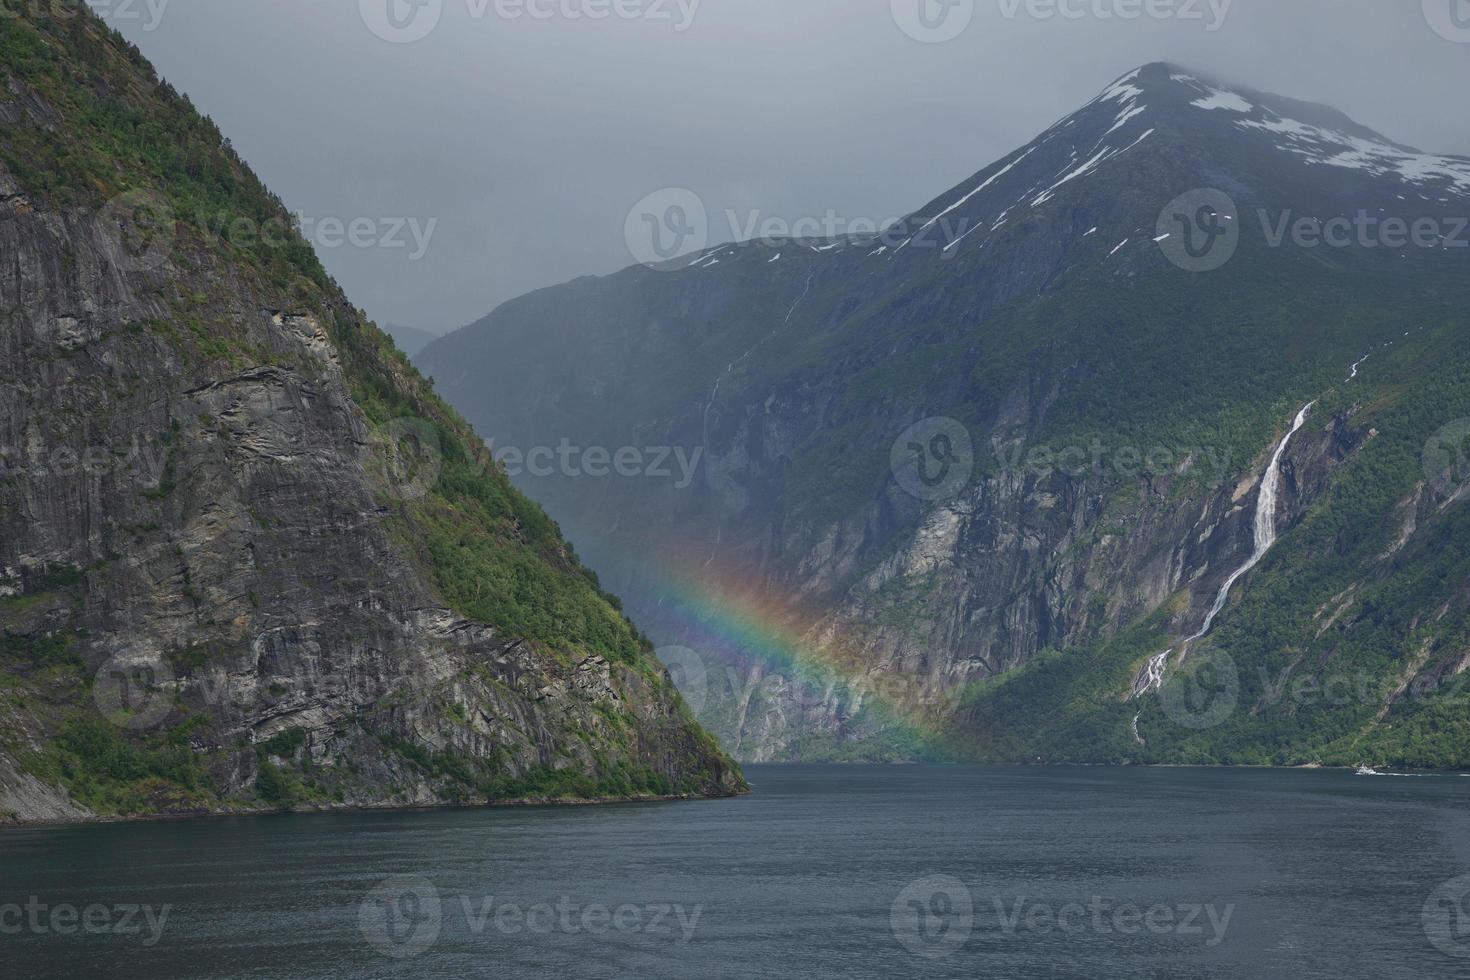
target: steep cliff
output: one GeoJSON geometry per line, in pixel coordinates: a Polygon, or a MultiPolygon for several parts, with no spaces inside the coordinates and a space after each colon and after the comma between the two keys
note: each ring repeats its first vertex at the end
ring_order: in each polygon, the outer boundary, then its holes
{"type": "Polygon", "coordinates": [[[206,120],[152,72],[136,51],[88,15],[0,19],[0,467],[0,817],[35,819],[276,807],[423,805],[462,801],[729,794],[744,789],[740,773],[692,718],[650,647],[570,550],[556,526],[491,464],[477,437],[327,277],[285,213],[206,120]]]}
{"type": "MultiPolygon", "coordinates": [[[[1206,732],[1161,724],[1163,691],[1130,697],[1147,661],[1200,627],[1222,586],[1253,553],[1253,520],[1266,464],[1298,409],[1316,400],[1305,430],[1286,448],[1277,547],[1234,590],[1214,635],[1252,676],[1277,658],[1263,634],[1239,634],[1252,602],[1277,603],[1281,622],[1308,633],[1318,609],[1349,585],[1420,576],[1426,566],[1402,558],[1461,510],[1429,505],[1430,461],[1421,450],[1437,432],[1470,414],[1463,385],[1470,160],[1421,154],[1362,127],[1335,110],[1225,84],[1158,63],[1120,77],[1088,105],[880,235],[726,244],[662,268],[641,267],[528,295],[429,347],[418,360],[442,391],[518,462],[534,447],[671,447],[700,466],[689,478],[599,477],[578,466],[521,467],[517,479],[543,501],[659,642],[687,645],[702,717],[741,758],[882,758],[937,754],[1006,759],[1313,761],[1380,752],[1427,703],[1394,698],[1403,673],[1455,671],[1465,597],[1421,580],[1398,612],[1406,626],[1439,612],[1435,653],[1410,671],[1419,639],[1397,639],[1352,669],[1368,692],[1347,705],[1274,704],[1206,732]],[[1372,564],[1403,507],[1427,509],[1390,568],[1372,564]],[[1321,561],[1310,582],[1282,583],[1283,569],[1321,561]],[[1352,514],[1353,526],[1334,542],[1312,534],[1352,514]],[[1360,741],[1328,746],[1350,729],[1360,741]]],[[[1421,760],[1468,760],[1454,735],[1407,753],[1421,760]]],[[[1314,677],[1343,667],[1326,654],[1314,677]]],[[[1176,682],[1194,678],[1193,654],[1176,682]]]]}

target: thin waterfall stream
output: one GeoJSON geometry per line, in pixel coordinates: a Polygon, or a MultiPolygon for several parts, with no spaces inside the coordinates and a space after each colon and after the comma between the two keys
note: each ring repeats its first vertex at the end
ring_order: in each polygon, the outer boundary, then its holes
{"type": "MultiPolygon", "coordinates": [[[[1257,566],[1277,540],[1276,516],[1281,480],[1280,464],[1293,436],[1301,429],[1314,405],[1315,400],[1302,408],[1297,414],[1290,429],[1276,448],[1263,476],[1254,519],[1254,549],[1248,560],[1225,581],[1199,631],[1173,647],[1151,658],[1135,685],[1132,699],[1161,687],[1171,655],[1177,650],[1182,658],[1191,643],[1207,635],[1227,602],[1235,584],[1257,566]]],[[[1141,742],[1137,729],[1137,718],[1134,718],[1134,736],[1141,742]]]]}

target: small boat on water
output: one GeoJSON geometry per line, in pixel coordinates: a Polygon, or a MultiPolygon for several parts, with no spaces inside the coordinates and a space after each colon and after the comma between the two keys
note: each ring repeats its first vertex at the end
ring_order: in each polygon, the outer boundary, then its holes
{"type": "Polygon", "coordinates": [[[1382,775],[1371,767],[1363,765],[1359,765],[1356,770],[1356,774],[1362,776],[1371,776],[1382,775]]]}

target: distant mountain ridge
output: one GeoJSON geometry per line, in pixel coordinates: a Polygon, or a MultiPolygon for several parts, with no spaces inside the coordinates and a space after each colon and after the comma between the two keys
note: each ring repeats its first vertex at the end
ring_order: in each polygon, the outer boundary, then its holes
{"type": "Polygon", "coordinates": [[[404,354],[411,358],[417,355],[422,349],[442,335],[423,329],[395,324],[387,324],[382,329],[391,336],[398,347],[404,354]]]}
{"type": "Polygon", "coordinates": [[[1464,669],[1465,568],[1443,545],[1467,533],[1458,454],[1446,470],[1425,447],[1470,413],[1465,367],[1470,270],[1459,242],[1470,203],[1470,159],[1422,153],[1371,131],[1336,110],[1222,83],[1162,62],[1125,74],[1078,111],[931,202],[884,236],[724,245],[681,261],[676,272],[639,267],[528,294],[425,349],[417,362],[497,446],[674,446],[703,453],[699,478],[685,491],[658,480],[511,474],[546,506],[658,642],[688,647],[701,718],[744,759],[950,757],[1092,761],[1464,764],[1470,720],[1443,688],[1464,669]],[[1212,632],[1160,690],[1130,696],[1150,660],[1199,628],[1225,580],[1251,556],[1254,505],[1267,461],[1300,408],[1316,404],[1284,455],[1275,547],[1233,590],[1212,632]],[[1215,653],[1234,664],[1232,710],[1199,729],[1178,721],[1181,690],[1208,681],[1215,653]],[[1344,675],[1362,683],[1350,704],[1284,697],[1278,687],[1344,675]],[[1420,681],[1437,696],[1404,697],[1420,681]]]}

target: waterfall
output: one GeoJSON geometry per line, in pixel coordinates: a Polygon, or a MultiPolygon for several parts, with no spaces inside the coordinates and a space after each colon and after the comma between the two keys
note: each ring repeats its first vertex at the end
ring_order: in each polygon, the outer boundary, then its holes
{"type": "Polygon", "coordinates": [[[1227,579],[1218,594],[1199,631],[1186,639],[1176,648],[1171,648],[1151,658],[1137,681],[1132,696],[1136,697],[1161,687],[1170,657],[1177,648],[1182,659],[1190,644],[1208,634],[1227,601],[1235,584],[1257,566],[1276,541],[1276,513],[1281,482],[1280,462],[1292,438],[1305,422],[1316,401],[1306,405],[1298,412],[1290,429],[1276,448],[1262,479],[1254,520],[1254,547],[1250,558],[1227,579]]]}

